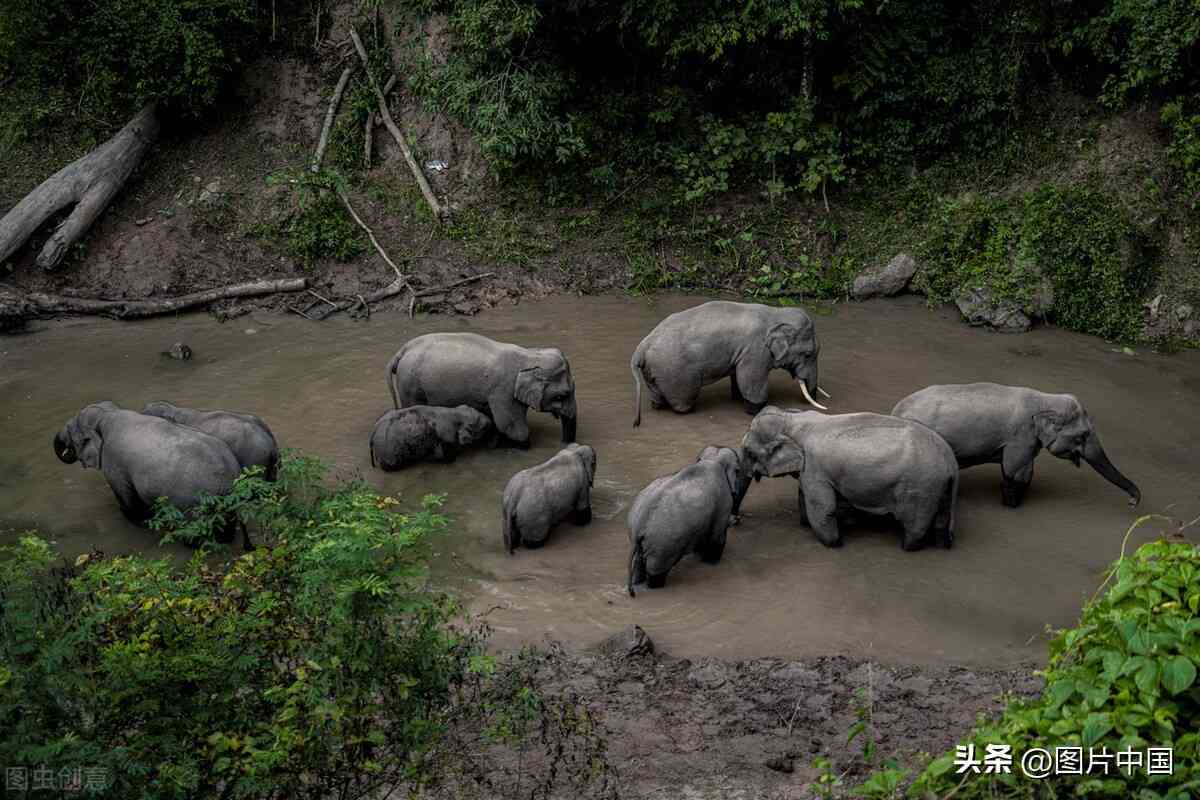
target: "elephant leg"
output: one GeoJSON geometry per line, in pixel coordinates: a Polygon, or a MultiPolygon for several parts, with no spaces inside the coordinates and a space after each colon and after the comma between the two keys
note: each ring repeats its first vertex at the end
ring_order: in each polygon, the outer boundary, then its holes
{"type": "Polygon", "coordinates": [[[939,512],[940,497],[929,499],[913,493],[901,499],[903,506],[896,515],[902,527],[901,548],[906,551],[914,551],[922,549],[929,541],[934,534],[934,522],[939,512]]]}
{"type": "Polygon", "coordinates": [[[526,407],[509,399],[494,402],[490,405],[493,420],[497,430],[505,442],[522,449],[528,449],[530,445],[530,431],[525,417],[527,412],[526,407]]]}
{"type": "Polygon", "coordinates": [[[735,402],[743,401],[743,396],[738,385],[736,372],[731,373],[729,377],[730,381],[731,399],[735,402]]]}
{"type": "Polygon", "coordinates": [[[699,375],[693,375],[685,370],[680,374],[676,375],[664,374],[655,376],[652,386],[651,396],[653,405],[654,392],[657,392],[663,403],[677,413],[692,413],[702,387],[699,375]]]}
{"type": "Polygon", "coordinates": [[[152,516],[152,507],[144,502],[131,483],[118,476],[113,477],[105,476],[109,478],[110,487],[117,501],[122,514],[131,522],[140,526],[144,525],[152,516]]]}
{"type": "Polygon", "coordinates": [[[798,506],[801,526],[811,527],[806,506],[806,500],[802,484],[798,490],[798,506]]]}
{"type": "Polygon", "coordinates": [[[647,587],[653,589],[664,588],[667,576],[665,572],[657,575],[648,575],[646,582],[647,587]]]}
{"type": "Polygon", "coordinates": [[[436,459],[442,463],[453,463],[458,455],[459,447],[455,442],[442,442],[440,446],[440,453],[436,459]]]}
{"type": "Polygon", "coordinates": [[[713,564],[717,564],[721,560],[726,543],[726,525],[720,524],[718,530],[713,532],[709,539],[699,550],[699,556],[704,563],[713,564]]]}
{"type": "Polygon", "coordinates": [[[573,523],[580,526],[587,525],[592,520],[592,510],[590,505],[582,509],[575,509],[573,512],[573,523]]]}
{"type": "Polygon", "coordinates": [[[1002,471],[1002,501],[1005,506],[1015,508],[1022,504],[1025,494],[1032,480],[1035,453],[1027,453],[1022,450],[1006,447],[1002,455],[1001,467],[1002,471]]]}
{"type": "Polygon", "coordinates": [[[837,504],[836,493],[830,485],[816,481],[810,481],[809,485],[802,488],[809,525],[820,542],[828,547],[840,547],[843,543],[843,537],[839,528],[836,514],[837,504]]]}
{"type": "Polygon", "coordinates": [[[767,379],[768,371],[759,364],[752,362],[743,362],[738,364],[731,376],[731,380],[737,388],[740,398],[743,402],[746,413],[752,415],[759,413],[767,404],[768,398],[767,379]]]}

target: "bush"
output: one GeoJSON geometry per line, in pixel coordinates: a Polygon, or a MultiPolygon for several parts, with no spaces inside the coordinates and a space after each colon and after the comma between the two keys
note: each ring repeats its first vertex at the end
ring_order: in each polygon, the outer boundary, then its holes
{"type": "Polygon", "coordinates": [[[286,186],[289,190],[283,199],[284,207],[277,210],[277,220],[273,223],[257,226],[257,233],[280,244],[286,253],[310,268],[318,261],[327,257],[340,262],[350,261],[367,250],[367,241],[364,233],[351,217],[336,192],[343,179],[338,174],[327,170],[314,174],[306,168],[272,175],[267,178],[269,184],[286,186]]]}
{"type": "Polygon", "coordinates": [[[268,546],[221,564],[199,554],[178,570],[167,558],[83,556],[67,568],[54,568],[55,554],[47,542],[28,535],[0,556],[0,763],[62,774],[83,767],[105,779],[104,797],[204,797],[275,798],[376,797],[390,787],[415,787],[431,782],[455,763],[459,773],[486,770],[462,744],[462,727],[482,732],[487,743],[512,742],[540,729],[547,747],[588,754],[587,771],[559,775],[581,783],[604,772],[602,743],[587,710],[569,701],[539,697],[527,667],[501,668],[483,652],[485,630],[454,623],[462,609],[425,585],[425,544],[448,527],[437,496],[427,496],[418,510],[398,514],[394,498],[378,496],[359,480],[325,486],[325,468],[314,460],[286,454],[277,485],[243,474],[236,504],[204,507],[189,519],[160,509],[158,525],[199,541],[213,527],[206,514],[239,513],[268,546]]]}
{"type": "Polygon", "coordinates": [[[1000,798],[1060,798],[1070,796],[1133,798],[1140,800],[1183,800],[1200,794],[1200,686],[1195,682],[1200,661],[1200,547],[1179,539],[1162,539],[1141,546],[1131,556],[1119,558],[1108,576],[1113,585],[1098,599],[1085,606],[1078,626],[1059,632],[1051,643],[1044,690],[1038,699],[1012,701],[996,722],[982,721],[964,741],[980,758],[989,744],[1012,745],[1013,767],[1011,774],[955,774],[955,752],[934,759],[907,790],[910,797],[1000,798]],[[1069,746],[1108,751],[1165,747],[1173,748],[1173,775],[1149,775],[1144,768],[1116,774],[1030,779],[1019,768],[1021,755],[1030,749],[1069,746]]]}

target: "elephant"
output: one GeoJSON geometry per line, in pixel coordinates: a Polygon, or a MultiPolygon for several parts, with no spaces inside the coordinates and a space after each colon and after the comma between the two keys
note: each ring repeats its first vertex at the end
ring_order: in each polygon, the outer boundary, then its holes
{"type": "Polygon", "coordinates": [[[645,582],[649,588],[662,588],[671,569],[688,553],[695,551],[705,563],[715,564],[720,561],[725,547],[727,530],[734,521],[748,480],[738,452],[733,448],[708,446],[702,451],[695,462],[670,475],[657,478],[641,491],[634,500],[627,519],[631,537],[627,590],[631,597],[636,596],[634,586],[645,582]]]}
{"type": "MultiPolygon", "coordinates": [[[[203,495],[221,495],[229,492],[241,469],[237,457],[223,441],[200,430],[122,408],[109,400],[84,406],[54,437],[54,452],[61,461],[68,464],[80,462],[83,467],[99,469],[104,474],[125,516],[136,524],[143,525],[152,516],[155,499],[165,496],[172,505],[185,510],[196,506],[203,495]]],[[[232,541],[232,523],[217,539],[224,542],[232,541]]]]}
{"type": "Polygon", "coordinates": [[[535,550],[543,545],[553,527],[569,516],[576,525],[587,525],[591,520],[591,494],[597,463],[595,450],[590,446],[571,443],[545,462],[516,473],[507,483],[502,498],[502,529],[505,549],[511,555],[519,545],[535,550]]]}
{"type": "Polygon", "coordinates": [[[634,428],[641,424],[641,396],[643,379],[655,409],[668,406],[680,414],[692,411],[702,387],[729,376],[733,400],[744,402],[746,413],[757,414],[768,402],[768,373],[773,369],[784,369],[798,382],[805,399],[815,407],[825,410],[812,396],[811,391],[830,397],[818,384],[817,360],[820,349],[812,320],[802,309],[723,301],[712,301],[671,315],[659,323],[637,346],[630,363],[635,389],[634,428]]]}
{"type": "Polygon", "coordinates": [[[917,421],[936,431],[949,443],[961,469],[986,463],[1000,463],[1002,473],[1002,503],[1009,507],[1019,507],[1032,479],[1035,458],[1043,447],[1057,457],[1071,460],[1078,468],[1082,459],[1104,478],[1128,494],[1132,508],[1141,501],[1140,489],[1113,465],[1104,450],[1091,418],[1077,398],[1070,394],[1049,394],[1029,388],[987,383],[930,386],[904,398],[893,408],[892,415],[917,421]]]}
{"type": "Polygon", "coordinates": [[[918,550],[942,533],[944,547],[953,545],[959,472],[951,447],[933,430],[915,421],[871,413],[827,415],[813,411],[787,410],[769,405],[754,418],[742,444],[753,479],[790,475],[799,479],[799,504],[802,524],[808,525],[822,544],[834,548],[844,543],[837,515],[847,510],[894,517],[904,529],[901,544],[905,551],[918,550]]]}
{"type": "Polygon", "coordinates": [[[229,446],[243,469],[253,466],[263,466],[263,479],[273,481],[277,479],[280,457],[279,448],[274,435],[265,422],[257,416],[245,413],[221,410],[207,411],[176,406],[166,401],[155,401],[145,405],[142,413],[196,429],[220,439],[229,446]]]}
{"type": "Polygon", "coordinates": [[[469,406],[462,405],[452,408],[419,405],[386,412],[377,421],[369,440],[369,450],[372,467],[376,467],[376,457],[378,453],[380,467],[388,472],[413,463],[431,459],[447,463],[454,460],[460,448],[482,441],[495,433],[495,428],[487,416],[469,406]]]}
{"type": "Polygon", "coordinates": [[[464,404],[488,415],[499,433],[510,443],[522,448],[529,448],[529,430],[526,420],[528,408],[550,413],[561,421],[562,441],[567,443],[575,441],[577,416],[575,386],[568,361],[558,348],[527,348],[500,342],[472,333],[435,333],[420,336],[408,341],[387,364],[387,377],[394,407],[398,409],[415,405],[456,406],[464,404]]]}

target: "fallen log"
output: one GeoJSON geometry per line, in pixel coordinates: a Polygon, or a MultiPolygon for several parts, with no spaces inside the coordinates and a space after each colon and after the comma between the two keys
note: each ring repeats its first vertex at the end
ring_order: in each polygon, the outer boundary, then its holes
{"type": "Polygon", "coordinates": [[[142,160],[150,145],[158,138],[159,126],[155,105],[147,104],[115,135],[104,144],[58,171],[26,196],[0,220],[0,264],[21,248],[36,230],[52,217],[74,205],[70,214],[57,228],[43,247],[35,263],[45,269],[54,269],[73,245],[79,241],[103,212],[142,160]]]}
{"type": "Polygon", "coordinates": [[[101,315],[119,319],[146,317],[175,312],[223,299],[302,291],[307,288],[307,278],[265,280],[211,289],[171,298],[138,300],[110,300],[68,297],[41,293],[32,293],[21,296],[27,312],[34,315],[61,313],[101,315]]]}
{"type": "Polygon", "coordinates": [[[354,69],[354,65],[350,65],[343,70],[330,101],[311,166],[310,171],[314,173],[319,172],[324,153],[328,144],[329,136],[344,92],[354,69]]]}

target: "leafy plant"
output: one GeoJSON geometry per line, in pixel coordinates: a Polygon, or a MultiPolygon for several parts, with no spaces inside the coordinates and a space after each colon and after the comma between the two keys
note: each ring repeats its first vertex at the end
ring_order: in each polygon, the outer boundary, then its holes
{"type": "Polygon", "coordinates": [[[313,173],[306,169],[298,169],[273,174],[266,179],[269,185],[284,185],[290,190],[282,200],[286,205],[275,222],[259,228],[259,234],[280,240],[285,251],[311,268],[316,261],[327,257],[342,262],[350,261],[365,252],[367,245],[364,233],[352,219],[335,192],[342,181],[341,175],[329,170],[313,173]]]}
{"type": "MultiPolygon", "coordinates": [[[[987,744],[1011,744],[1015,762],[1011,773],[955,773],[953,751],[933,760],[908,789],[909,797],[944,796],[952,790],[956,798],[1046,798],[1074,796],[1184,800],[1200,792],[1200,687],[1196,682],[1200,656],[1200,549],[1194,543],[1174,536],[1145,544],[1115,563],[1105,580],[1106,591],[1087,604],[1076,627],[1058,632],[1051,644],[1044,690],[1037,699],[1011,701],[997,721],[982,721],[963,743],[983,752],[987,744]],[[1145,769],[1099,771],[1076,777],[1061,775],[1035,779],[1026,776],[1019,767],[1021,754],[1033,747],[1053,749],[1060,746],[1105,749],[1110,755],[1127,748],[1170,747],[1173,751],[1172,774],[1151,774],[1145,769]]],[[[1129,533],[1152,517],[1142,517],[1130,529],[1129,533]]]]}

